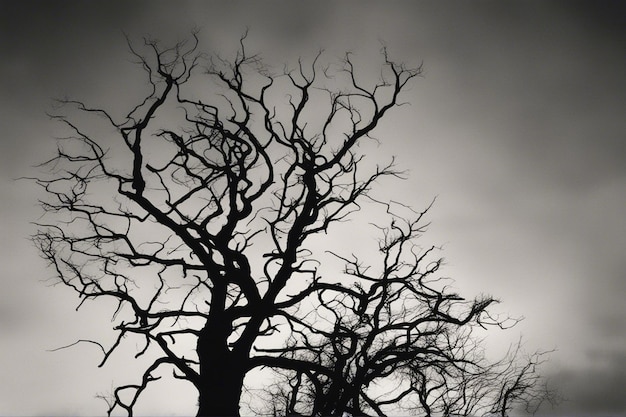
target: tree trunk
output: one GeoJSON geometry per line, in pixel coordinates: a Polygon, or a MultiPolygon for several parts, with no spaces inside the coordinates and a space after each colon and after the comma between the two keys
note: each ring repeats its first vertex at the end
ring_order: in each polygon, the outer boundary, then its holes
{"type": "Polygon", "coordinates": [[[198,417],[217,416],[239,416],[239,405],[246,369],[246,363],[245,358],[239,358],[227,347],[227,340],[230,330],[219,324],[219,320],[213,320],[213,324],[217,321],[217,325],[212,325],[210,320],[202,331],[198,339],[197,351],[200,365],[200,380],[198,385],[199,399],[198,417]]]}
{"type": "Polygon", "coordinates": [[[231,361],[221,361],[217,360],[212,362],[212,366],[208,373],[206,369],[201,378],[201,384],[199,388],[199,405],[197,417],[220,416],[239,416],[239,405],[245,371],[243,372],[231,361]]]}

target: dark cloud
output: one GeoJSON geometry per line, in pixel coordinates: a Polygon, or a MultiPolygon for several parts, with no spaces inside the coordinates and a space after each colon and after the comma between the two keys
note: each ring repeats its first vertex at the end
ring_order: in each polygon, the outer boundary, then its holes
{"type": "MultiPolygon", "coordinates": [[[[626,120],[619,116],[626,111],[626,80],[620,74],[626,73],[626,57],[623,53],[623,38],[605,36],[605,24],[611,14],[598,12],[587,17],[583,16],[580,8],[560,2],[532,2],[523,7],[518,4],[494,7],[492,2],[479,2],[477,7],[470,7],[477,3],[466,3],[467,11],[457,25],[451,27],[442,50],[454,60],[446,65],[455,89],[473,100],[476,105],[464,109],[464,119],[484,126],[500,124],[505,134],[496,140],[505,146],[509,146],[530,175],[553,187],[588,190],[609,178],[614,178],[624,172],[626,159],[621,132],[626,131],[626,120]]],[[[467,104],[468,99],[459,94],[458,105],[467,104]]]]}
{"type": "Polygon", "coordinates": [[[601,415],[612,416],[626,416],[626,396],[624,396],[624,387],[626,387],[626,349],[617,351],[597,351],[589,352],[586,364],[572,364],[571,368],[555,374],[551,379],[552,385],[560,390],[564,401],[557,409],[558,415],[579,416],[601,415]]]}
{"type": "Polygon", "coordinates": [[[591,30],[606,36],[617,42],[626,43],[626,3],[620,0],[603,0],[591,2],[583,0],[560,0],[561,6],[577,16],[582,25],[586,26],[591,30]]]}

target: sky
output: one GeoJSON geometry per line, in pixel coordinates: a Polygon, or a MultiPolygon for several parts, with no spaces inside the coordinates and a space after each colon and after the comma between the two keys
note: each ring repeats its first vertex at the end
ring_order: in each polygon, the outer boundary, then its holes
{"type": "MultiPolygon", "coordinates": [[[[167,41],[180,40],[199,27],[202,51],[233,54],[242,33],[249,27],[249,47],[279,68],[301,56],[310,58],[322,47],[330,57],[349,51],[366,64],[384,42],[393,58],[414,66],[423,63],[424,73],[403,97],[408,104],[397,109],[377,132],[381,159],[396,155],[398,166],[409,170],[409,179],[387,190],[398,199],[419,209],[435,198],[427,240],[443,246],[447,274],[463,294],[489,293],[503,301],[497,309],[526,319],[516,328],[489,338],[487,342],[515,341],[522,333],[527,349],[556,349],[544,371],[567,400],[544,415],[626,416],[626,269],[626,5],[619,1],[553,1],[233,2],[1,1],[0,6],[0,227],[0,375],[0,415],[103,415],[105,407],[94,395],[109,390],[116,376],[140,366],[120,354],[107,368],[97,369],[100,351],[88,345],[55,352],[49,351],[82,338],[111,338],[109,316],[99,305],[76,312],[77,299],[71,291],[44,281],[52,275],[27,239],[40,212],[37,206],[38,192],[30,183],[13,179],[34,174],[32,166],[52,156],[59,127],[48,118],[53,98],[69,96],[106,108],[132,107],[142,84],[125,43],[124,32],[136,40],[145,35],[167,41]]],[[[153,412],[193,414],[193,394],[175,386],[155,399],[153,412]]]]}

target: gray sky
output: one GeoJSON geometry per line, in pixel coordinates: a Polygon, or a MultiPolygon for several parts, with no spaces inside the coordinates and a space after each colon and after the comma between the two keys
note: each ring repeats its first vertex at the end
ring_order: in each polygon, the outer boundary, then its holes
{"type": "MultiPolygon", "coordinates": [[[[51,109],[51,98],[68,95],[102,107],[130,107],[142,89],[121,33],[136,37],[147,34],[165,41],[186,37],[194,26],[201,28],[202,50],[233,54],[242,31],[250,27],[250,48],[261,53],[272,65],[311,55],[323,47],[331,57],[350,49],[363,62],[378,51],[382,39],[394,58],[415,65],[424,62],[425,73],[403,98],[412,104],[398,109],[378,132],[381,156],[397,155],[399,166],[410,169],[411,178],[392,189],[398,199],[419,208],[438,195],[427,240],[444,245],[445,271],[464,294],[490,293],[504,301],[498,309],[527,319],[517,328],[488,341],[516,340],[521,331],[529,350],[558,348],[546,370],[569,400],[551,415],[626,415],[626,305],[623,301],[626,290],[626,11],[623,2],[534,1],[296,2],[35,2],[1,1],[0,6],[0,127],[0,235],[1,279],[0,306],[0,415],[101,415],[105,405],[92,397],[111,388],[111,381],[136,364],[120,353],[106,369],[97,369],[99,350],[89,345],[54,353],[45,351],[84,338],[111,340],[109,317],[98,304],[75,314],[76,296],[65,288],[48,286],[40,281],[51,275],[26,239],[38,214],[35,187],[11,179],[34,172],[30,167],[52,155],[59,130],[44,114],[51,109]]],[[[156,397],[153,412],[193,414],[193,397],[190,409],[166,409],[168,403],[186,403],[183,388],[156,397]]]]}

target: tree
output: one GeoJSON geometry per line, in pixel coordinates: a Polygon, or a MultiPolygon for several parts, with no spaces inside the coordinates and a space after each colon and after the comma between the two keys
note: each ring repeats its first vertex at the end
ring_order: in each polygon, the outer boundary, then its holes
{"type": "Polygon", "coordinates": [[[474,336],[477,327],[514,325],[517,321],[509,318],[502,320],[490,317],[487,307],[496,301],[489,297],[482,297],[469,302],[438,284],[443,280],[434,276],[441,265],[441,258],[425,263],[434,248],[421,249],[413,243],[425,229],[421,221],[426,212],[418,213],[413,221],[389,212],[392,218],[390,226],[383,228],[379,246],[381,265],[373,265],[360,260],[355,256],[347,258],[334,254],[346,264],[345,274],[355,278],[353,287],[346,289],[339,283],[321,288],[316,294],[318,303],[314,312],[306,319],[293,324],[288,345],[275,349],[257,349],[292,359],[323,365],[323,371],[304,367],[277,374],[279,380],[265,392],[269,408],[253,410],[258,414],[275,415],[386,415],[385,406],[394,405],[396,410],[430,416],[508,415],[509,411],[523,407],[530,412],[535,412],[544,400],[555,401],[555,393],[544,385],[536,369],[548,352],[538,352],[522,359],[520,340],[501,360],[489,361],[481,347],[481,340],[474,336]],[[319,323],[327,323],[323,330],[319,323]]]}
{"type": "MultiPolygon", "coordinates": [[[[380,76],[374,83],[360,76],[349,53],[338,68],[321,64],[321,54],[275,76],[257,55],[247,55],[243,36],[237,56],[231,61],[198,53],[198,38],[165,49],[156,41],[146,40],[142,51],[128,43],[145,72],[151,90],[123,117],[80,101],[64,99],[55,116],[73,133],[60,140],[56,156],[44,164],[49,173],[34,179],[49,196],[41,205],[46,213],[33,240],[55,271],[56,279],[74,290],[80,298],[79,309],[87,300],[114,299],[113,320],[117,338],[110,347],[97,343],[103,350],[102,366],[127,339],[144,341],[136,356],[156,355],[138,382],[117,387],[109,400],[109,414],[121,408],[131,416],[137,401],[163,368],[171,368],[174,378],[186,380],[199,392],[198,415],[239,415],[245,375],[257,368],[273,369],[283,382],[266,390],[275,397],[274,412],[314,414],[381,414],[394,403],[422,413],[477,410],[463,402],[472,389],[472,397],[492,390],[503,414],[511,405],[503,399],[524,399],[530,390],[520,382],[510,393],[499,393],[503,374],[481,356],[471,330],[477,326],[504,325],[487,313],[493,297],[466,300],[453,293],[435,275],[442,261],[433,257],[436,247],[423,250],[415,242],[424,231],[423,213],[395,214],[400,204],[378,201],[370,192],[374,184],[386,177],[403,177],[393,164],[370,166],[360,148],[391,109],[400,105],[400,95],[421,70],[393,62],[383,48],[380,76]],[[366,204],[382,208],[390,223],[377,226],[382,235],[378,249],[380,266],[367,266],[356,256],[331,249],[320,255],[309,243],[334,231],[366,204]],[[346,264],[344,272],[327,280],[319,271],[324,256],[346,264]],[[106,123],[109,129],[92,129],[86,121],[91,115],[106,123]],[[60,110],[76,108],[82,116],[74,119],[60,110]],[[380,388],[391,381],[397,389],[384,393],[380,388]]],[[[508,359],[507,373],[519,369],[508,359]]],[[[536,375],[533,368],[525,368],[521,375],[536,375]]]]}

